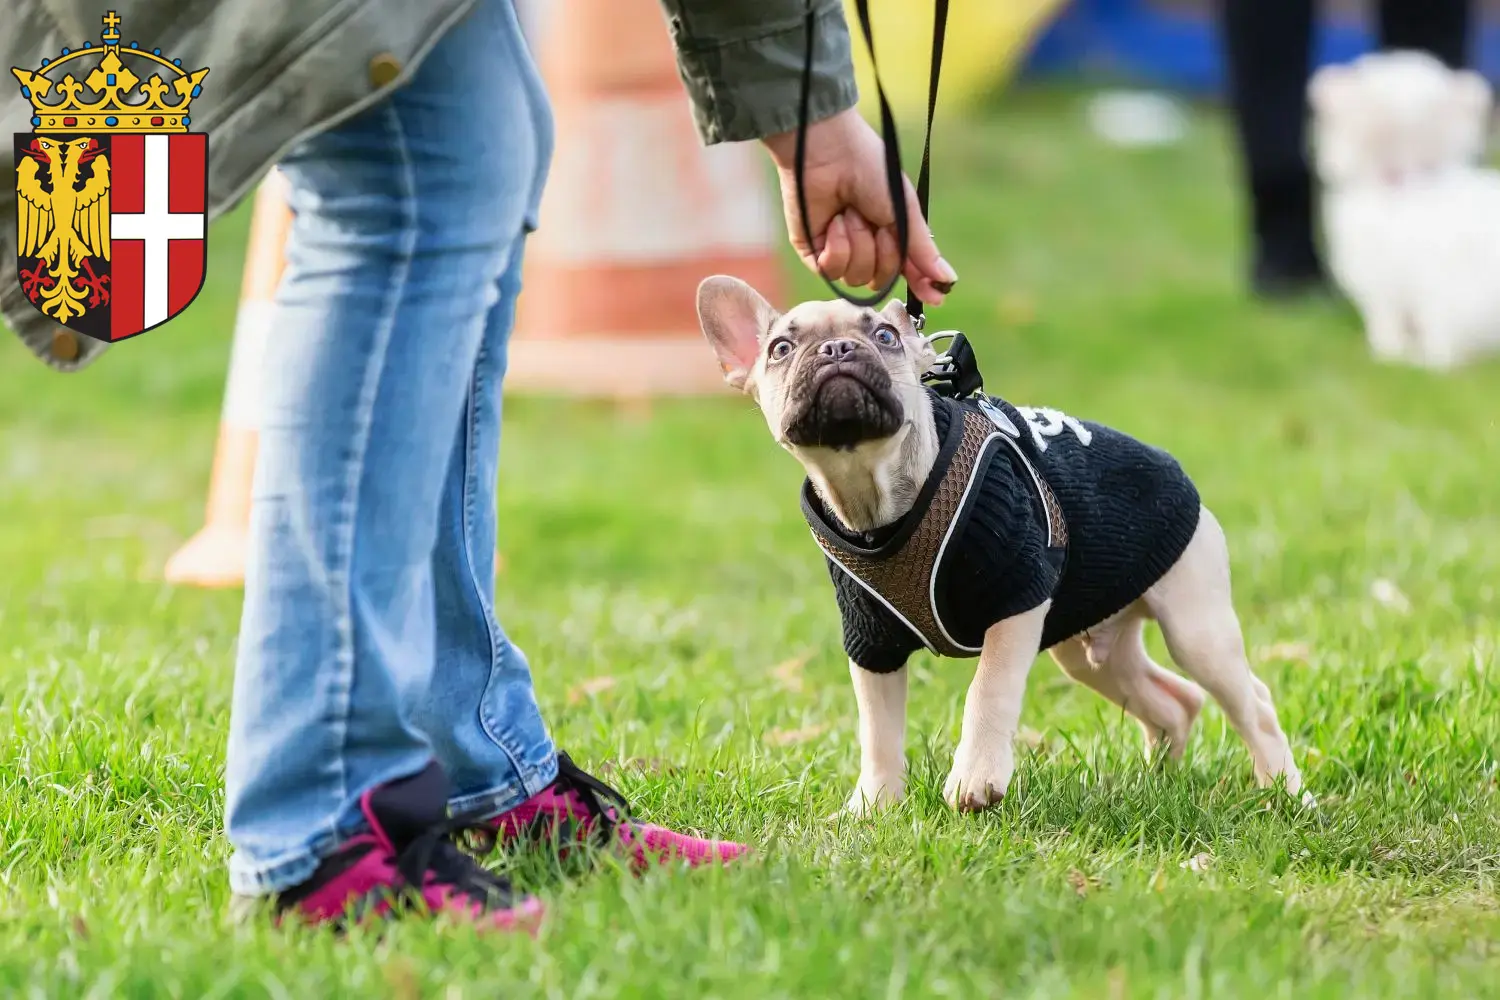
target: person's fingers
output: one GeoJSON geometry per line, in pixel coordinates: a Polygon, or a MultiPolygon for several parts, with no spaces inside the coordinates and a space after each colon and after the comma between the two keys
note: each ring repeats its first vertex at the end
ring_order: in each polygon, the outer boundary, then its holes
{"type": "Polygon", "coordinates": [[[957,280],[957,276],[952,268],[942,257],[920,209],[915,190],[909,182],[905,183],[908,215],[910,219],[908,257],[904,273],[919,291],[919,298],[930,304],[937,304],[957,280]],[[931,293],[938,295],[938,300],[929,299],[920,292],[924,287],[931,293]]]}
{"type": "Polygon", "coordinates": [[[789,241],[795,251],[809,269],[816,271],[819,257],[827,242],[827,226],[838,209],[816,196],[816,187],[808,187],[808,216],[805,226],[797,196],[798,188],[797,179],[791,170],[783,169],[778,172],[782,198],[782,204],[789,241]],[[807,238],[811,230],[811,243],[807,238]]]}
{"type": "Polygon", "coordinates": [[[846,271],[851,251],[849,235],[843,215],[839,214],[832,219],[826,231],[824,246],[812,263],[814,270],[820,270],[829,280],[838,280],[846,271]]]}
{"type": "Polygon", "coordinates": [[[876,233],[876,268],[868,287],[877,290],[883,288],[892,281],[899,272],[901,267],[900,250],[893,227],[882,227],[876,233]]]}
{"type": "Polygon", "coordinates": [[[840,151],[838,156],[825,156],[820,164],[815,157],[802,180],[806,187],[812,245],[808,246],[796,197],[797,180],[789,164],[778,161],[787,226],[793,246],[809,268],[853,286],[885,287],[899,267],[914,294],[925,303],[937,305],[951,288],[957,275],[942,257],[917,204],[915,189],[908,178],[903,177],[909,230],[907,256],[903,262],[894,231],[894,215],[883,172],[875,169],[878,165],[879,139],[859,115],[851,115],[824,123],[818,134],[840,151]]]}
{"type": "Polygon", "coordinates": [[[945,295],[933,284],[932,279],[923,274],[912,264],[908,262],[903,274],[912,293],[924,304],[933,306],[942,305],[945,295]]]}
{"type": "Polygon", "coordinates": [[[803,235],[799,219],[788,212],[786,219],[788,230],[789,242],[799,258],[809,267],[814,267],[816,256],[814,248],[808,245],[803,235]]]}
{"type": "Polygon", "coordinates": [[[849,237],[850,255],[841,278],[848,286],[857,287],[867,284],[873,278],[877,263],[877,251],[875,231],[857,211],[848,209],[841,213],[849,237]]]}

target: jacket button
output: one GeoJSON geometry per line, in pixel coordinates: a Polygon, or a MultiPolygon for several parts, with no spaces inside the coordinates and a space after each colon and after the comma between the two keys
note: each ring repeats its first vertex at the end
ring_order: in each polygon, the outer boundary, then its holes
{"type": "Polygon", "coordinates": [[[73,362],[79,355],[79,342],[76,334],[68,330],[62,330],[53,334],[49,353],[56,359],[65,362],[73,362]]]}
{"type": "Polygon", "coordinates": [[[369,79],[372,85],[377,88],[383,88],[391,84],[400,74],[402,67],[400,62],[395,55],[388,52],[376,55],[370,62],[368,67],[369,79]]]}

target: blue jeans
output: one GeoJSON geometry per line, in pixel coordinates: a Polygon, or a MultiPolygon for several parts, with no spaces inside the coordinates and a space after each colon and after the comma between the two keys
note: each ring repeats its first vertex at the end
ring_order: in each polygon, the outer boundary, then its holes
{"type": "Polygon", "coordinates": [[[226,826],[232,846],[231,887],[237,893],[264,894],[298,884],[362,824],[358,797],[372,786],[417,773],[436,757],[451,780],[455,809],[500,812],[542,789],[556,776],[556,752],[538,711],[527,660],[505,635],[492,611],[501,384],[520,281],[523,242],[532,228],[552,150],[552,113],[510,0],[483,0],[433,47],[411,82],[370,110],[297,146],[282,163],[295,216],[267,354],[266,405],[257,470],[227,758],[226,826]]]}

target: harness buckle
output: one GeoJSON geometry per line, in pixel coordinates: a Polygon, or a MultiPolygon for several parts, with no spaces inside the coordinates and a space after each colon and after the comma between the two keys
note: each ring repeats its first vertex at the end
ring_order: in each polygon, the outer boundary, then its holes
{"type": "Polygon", "coordinates": [[[952,343],[946,352],[939,355],[927,372],[922,375],[922,379],[941,395],[959,400],[982,390],[983,382],[973,350],[962,333],[956,330],[945,330],[926,335],[922,339],[930,346],[940,339],[951,339],[952,343]]]}

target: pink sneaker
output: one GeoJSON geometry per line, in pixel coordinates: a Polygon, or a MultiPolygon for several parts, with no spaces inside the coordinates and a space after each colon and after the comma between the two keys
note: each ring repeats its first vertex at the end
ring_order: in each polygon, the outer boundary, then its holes
{"type": "MultiPolygon", "coordinates": [[[[507,880],[487,870],[454,843],[454,833],[477,828],[490,835],[490,827],[470,816],[446,818],[447,782],[436,762],[420,774],[371,789],[361,798],[361,808],[372,831],[349,839],[338,852],[324,860],[309,880],[272,897],[273,921],[279,926],[287,916],[315,924],[330,923],[339,927],[373,918],[384,919],[416,912],[432,918],[446,913],[490,928],[536,932],[544,910],[535,897],[517,895],[507,880]]],[[[240,897],[237,908],[249,911],[258,901],[240,897]]]]}
{"type": "Polygon", "coordinates": [[[566,753],[558,752],[558,776],[552,784],[518,806],[487,821],[500,843],[552,841],[560,845],[591,840],[600,846],[618,845],[627,851],[636,872],[682,859],[694,867],[715,862],[729,862],[748,851],[747,845],[703,838],[634,820],[624,795],[578,767],[566,753]]]}

